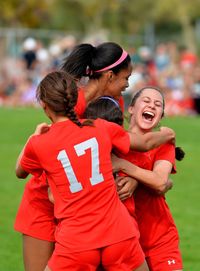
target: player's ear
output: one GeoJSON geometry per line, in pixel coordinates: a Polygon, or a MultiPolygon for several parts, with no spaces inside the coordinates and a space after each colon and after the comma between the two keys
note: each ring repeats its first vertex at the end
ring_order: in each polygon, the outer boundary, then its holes
{"type": "Polygon", "coordinates": [[[111,71],[108,71],[109,80],[112,81],[114,76],[114,75],[113,71],[109,70],[111,71]]]}
{"type": "Polygon", "coordinates": [[[127,110],[130,115],[134,115],[135,111],[135,110],[134,106],[129,106],[127,110]]]}
{"type": "Polygon", "coordinates": [[[106,72],[106,76],[108,81],[111,82],[112,81],[114,76],[113,71],[110,70],[106,72]]]}

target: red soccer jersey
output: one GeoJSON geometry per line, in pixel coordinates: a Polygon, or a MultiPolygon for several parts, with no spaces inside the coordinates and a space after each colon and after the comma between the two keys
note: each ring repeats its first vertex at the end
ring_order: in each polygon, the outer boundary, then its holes
{"type": "MultiPolygon", "coordinates": [[[[37,208],[42,209],[48,212],[51,212],[52,205],[49,201],[47,191],[48,186],[47,182],[47,178],[45,174],[42,174],[41,176],[36,179],[36,177],[35,176],[31,177],[27,184],[25,189],[26,193],[27,199],[31,202],[32,206],[37,208]]],[[[84,113],[85,109],[87,105],[84,94],[84,89],[80,88],[78,92],[78,99],[77,104],[75,107],[76,112],[80,118],[84,113]]],[[[119,100],[119,103],[122,110],[123,110],[123,100],[122,96],[119,100]]]]}
{"type": "MultiPolygon", "coordinates": [[[[178,235],[176,227],[168,206],[165,200],[165,197],[158,195],[152,190],[146,186],[140,183],[137,189],[134,197],[135,203],[135,207],[136,217],[140,233],[140,242],[144,252],[147,257],[162,250],[162,246],[165,245],[165,250],[167,245],[168,239],[178,235]]],[[[153,170],[153,166],[156,161],[161,160],[165,160],[171,162],[173,166],[173,173],[175,173],[175,150],[174,145],[168,143],[162,145],[159,147],[144,153],[134,151],[130,151],[128,155],[122,157],[140,167],[149,170],[153,170]]]]}
{"type": "MultiPolygon", "coordinates": [[[[87,106],[87,102],[85,98],[84,89],[80,88],[78,91],[78,98],[77,103],[75,107],[75,110],[77,114],[81,119],[83,115],[87,106]]],[[[124,114],[124,101],[123,96],[120,96],[119,100],[118,101],[120,108],[124,114]]]]}
{"type": "Polygon", "coordinates": [[[80,118],[82,117],[85,111],[87,104],[84,93],[84,89],[79,89],[78,92],[78,98],[77,103],[75,107],[75,111],[80,118]]]}
{"type": "MultiPolygon", "coordinates": [[[[35,177],[32,177],[29,181],[28,188],[26,189],[28,192],[28,196],[32,201],[33,196],[32,195],[30,195],[34,193],[35,199],[33,203],[34,204],[41,205],[41,209],[42,208],[44,207],[44,204],[40,204],[39,200],[46,199],[48,199],[47,188],[46,175],[44,174],[37,179],[36,181],[35,177]],[[33,192],[36,191],[37,191],[37,195],[33,192]],[[38,203],[37,201],[38,199],[38,203]]],[[[75,107],[75,111],[80,118],[83,114],[87,105],[86,102],[83,89],[79,89],[78,93],[78,97],[77,104],[75,107]]],[[[47,206],[44,208],[49,208],[49,206],[47,206]]]]}
{"type": "Polygon", "coordinates": [[[69,120],[53,124],[51,128],[47,133],[37,136],[33,136],[26,145],[24,154],[21,161],[21,166],[28,172],[36,176],[40,175],[44,169],[52,192],[54,196],[55,202],[54,210],[56,218],[60,221],[56,231],[56,240],[64,247],[63,252],[83,251],[90,249],[102,247],[128,239],[136,235],[134,223],[127,210],[118,197],[115,184],[112,173],[112,167],[110,154],[113,147],[124,153],[128,153],[130,146],[130,140],[128,135],[123,128],[113,123],[107,122],[98,118],[94,123],[95,127],[84,126],[82,129],[69,120]]]}
{"type": "Polygon", "coordinates": [[[123,96],[120,96],[119,100],[118,100],[120,107],[120,108],[122,111],[123,114],[124,112],[124,101],[123,96]]]}

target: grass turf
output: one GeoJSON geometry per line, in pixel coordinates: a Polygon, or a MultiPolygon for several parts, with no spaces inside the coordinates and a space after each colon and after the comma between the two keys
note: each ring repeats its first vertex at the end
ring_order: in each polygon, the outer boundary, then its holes
{"type": "MultiPolygon", "coordinates": [[[[15,162],[20,150],[28,137],[34,130],[37,123],[47,121],[47,119],[41,110],[32,108],[0,108],[0,125],[1,129],[0,136],[0,205],[1,218],[0,223],[0,238],[1,242],[0,249],[0,271],[22,271],[23,269],[21,238],[20,234],[13,230],[13,224],[15,216],[22,194],[25,181],[18,181],[14,174],[15,162]]],[[[174,187],[167,195],[167,199],[179,231],[181,242],[181,247],[184,263],[184,270],[189,271],[199,271],[200,265],[200,256],[199,252],[200,242],[200,213],[199,209],[200,205],[199,197],[200,185],[198,168],[199,164],[200,144],[199,136],[200,132],[200,117],[174,117],[163,120],[163,124],[175,129],[177,136],[177,145],[183,147],[186,153],[185,159],[181,162],[177,162],[177,170],[178,174],[172,176],[174,181],[174,187]]]]}

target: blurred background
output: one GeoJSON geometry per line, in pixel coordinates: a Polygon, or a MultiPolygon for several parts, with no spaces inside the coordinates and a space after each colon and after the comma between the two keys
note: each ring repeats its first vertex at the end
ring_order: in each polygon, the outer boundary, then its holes
{"type": "Polygon", "coordinates": [[[125,93],[125,100],[127,105],[134,92],[144,85],[156,85],[161,87],[165,94],[167,102],[166,115],[188,115],[200,113],[200,65],[199,61],[200,45],[200,1],[172,0],[165,1],[157,0],[153,1],[147,0],[140,1],[136,0],[103,0],[99,1],[91,0],[42,0],[38,1],[28,0],[24,1],[16,0],[1,1],[0,36],[0,105],[5,106],[31,105],[35,103],[34,95],[36,86],[45,73],[59,66],[62,60],[78,42],[89,42],[95,45],[105,41],[114,41],[120,43],[130,54],[133,60],[134,70],[129,82],[130,86],[125,93]]]}
{"type": "Polygon", "coordinates": [[[0,271],[23,271],[20,234],[13,231],[13,223],[25,182],[17,182],[14,172],[15,161],[20,150],[26,139],[32,132],[36,124],[46,118],[37,106],[35,99],[36,86],[46,73],[59,68],[62,61],[78,43],[87,42],[97,45],[105,41],[113,41],[118,43],[130,53],[133,63],[133,73],[129,80],[129,85],[124,94],[125,103],[127,107],[132,96],[140,88],[147,85],[157,85],[164,91],[166,102],[165,119],[164,124],[174,128],[177,134],[177,143],[186,151],[186,158],[177,166],[178,174],[173,177],[175,184],[173,189],[168,193],[167,198],[180,233],[182,252],[186,271],[200,271],[200,227],[199,196],[200,186],[198,169],[199,165],[200,143],[199,137],[200,131],[199,119],[200,111],[200,0],[171,0],[165,1],[157,0],[41,0],[8,0],[0,2],[0,122],[1,131],[0,136],[0,210],[1,214],[0,229],[3,233],[0,244],[0,271]]]}

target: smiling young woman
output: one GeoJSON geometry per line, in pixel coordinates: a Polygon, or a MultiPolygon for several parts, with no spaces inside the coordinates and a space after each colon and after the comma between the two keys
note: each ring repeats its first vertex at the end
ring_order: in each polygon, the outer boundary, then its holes
{"type": "MultiPolygon", "coordinates": [[[[166,271],[181,271],[183,268],[181,253],[179,247],[179,235],[172,215],[165,199],[165,193],[174,185],[170,179],[170,173],[176,173],[175,159],[180,160],[185,156],[183,151],[181,159],[176,155],[180,148],[175,148],[174,144],[166,143],[154,149],[143,153],[135,151],[130,151],[128,155],[120,156],[127,160],[119,159],[118,162],[119,168],[127,174],[137,179],[138,185],[134,195],[135,213],[137,220],[140,233],[140,242],[146,257],[146,260],[151,271],[165,270],[166,271]]],[[[165,103],[162,91],[155,87],[145,87],[135,94],[128,110],[130,114],[130,131],[139,135],[143,135],[157,127],[164,114],[165,103]]]]}

